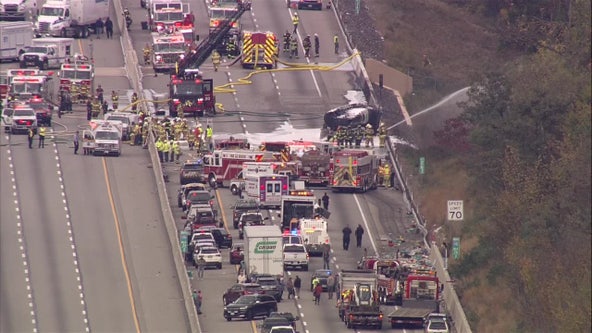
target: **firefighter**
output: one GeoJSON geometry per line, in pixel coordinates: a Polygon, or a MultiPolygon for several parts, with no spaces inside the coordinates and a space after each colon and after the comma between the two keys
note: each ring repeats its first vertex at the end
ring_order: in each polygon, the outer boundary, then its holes
{"type": "Polygon", "coordinates": [[[87,119],[89,122],[92,118],[92,104],[90,100],[88,100],[86,104],[87,114],[87,119]]]}
{"type": "Polygon", "coordinates": [[[220,64],[221,60],[220,57],[221,59],[220,55],[217,50],[214,50],[212,53],[212,62],[214,67],[214,71],[218,72],[218,68],[220,64]]]}
{"type": "Polygon", "coordinates": [[[290,60],[293,56],[297,59],[299,58],[298,53],[298,43],[295,36],[292,36],[292,38],[290,42],[290,49],[291,51],[290,56],[290,60]]]}
{"type": "Polygon", "coordinates": [[[99,84],[96,90],[96,91],[97,98],[102,105],[104,98],[104,91],[101,85],[99,84]]]}
{"type": "Polygon", "coordinates": [[[166,138],[163,142],[162,146],[163,154],[163,161],[165,162],[169,162],[169,154],[171,147],[171,145],[167,139],[166,138]]]}
{"type": "Polygon", "coordinates": [[[391,172],[389,163],[385,163],[383,171],[384,175],[383,179],[383,183],[385,187],[390,188],[390,184],[391,172]]]}
{"type": "Polygon", "coordinates": [[[299,19],[298,14],[296,11],[292,17],[293,31],[292,35],[293,34],[297,34],[297,30],[299,22],[299,19]]]}
{"type": "Polygon", "coordinates": [[[202,138],[202,129],[201,124],[198,124],[194,130],[194,135],[193,135],[198,152],[199,151],[201,150],[202,138]]]}
{"type": "Polygon", "coordinates": [[[142,144],[143,148],[147,148],[147,143],[148,133],[150,125],[148,121],[147,121],[143,124],[142,129],[142,144]]]}
{"type": "Polygon", "coordinates": [[[142,134],[142,130],[143,126],[139,123],[140,124],[136,124],[135,132],[135,136],[134,145],[141,145],[143,142],[142,134]]]}
{"type": "Polygon", "coordinates": [[[387,134],[387,131],[385,126],[384,123],[381,123],[379,129],[379,147],[384,148],[387,134]]]}
{"type": "Polygon", "coordinates": [[[365,132],[363,128],[359,123],[355,130],[355,148],[360,148],[362,140],[363,140],[365,132]]]}
{"type": "Polygon", "coordinates": [[[373,139],[374,135],[374,131],[371,124],[367,124],[366,127],[366,136],[365,145],[366,147],[370,147],[370,146],[374,147],[374,141],[373,139]]]}
{"type": "Polygon", "coordinates": [[[74,84],[73,83],[70,87],[70,91],[71,97],[72,97],[74,101],[79,102],[81,101],[81,99],[79,95],[79,92],[78,85],[74,84]]]}
{"type": "Polygon", "coordinates": [[[287,29],[285,33],[283,36],[283,44],[284,42],[283,49],[284,53],[290,53],[291,37],[291,35],[289,31],[287,29]]]}
{"type": "Polygon", "coordinates": [[[130,145],[132,145],[133,146],[135,142],[136,132],[136,126],[135,122],[132,122],[131,126],[130,137],[130,145]]]}
{"type": "Polygon", "coordinates": [[[378,181],[379,185],[380,185],[384,183],[384,165],[382,164],[380,164],[378,168],[378,181]]]}
{"type": "Polygon", "coordinates": [[[143,50],[144,62],[145,65],[150,65],[151,48],[149,44],[147,42],[143,50]]]}
{"type": "Polygon", "coordinates": [[[353,147],[352,146],[354,136],[353,134],[353,130],[352,128],[348,126],[345,130],[345,146],[349,148],[353,147]]]}
{"type": "Polygon", "coordinates": [[[138,96],[136,92],[134,92],[131,97],[131,105],[132,103],[131,109],[135,114],[136,110],[137,112],[138,96]]]}
{"type": "Polygon", "coordinates": [[[236,55],[237,49],[236,37],[234,36],[230,38],[229,37],[228,43],[227,41],[226,48],[227,56],[229,59],[233,59],[236,55]]]}
{"type": "Polygon", "coordinates": [[[174,159],[175,163],[179,164],[179,159],[181,152],[180,147],[177,141],[174,141],[172,146],[173,154],[175,158],[174,159]]]}
{"type": "Polygon", "coordinates": [[[92,112],[93,116],[97,117],[100,115],[102,108],[102,107],[98,100],[93,98],[91,102],[92,108],[92,112]]]}
{"type": "Polygon", "coordinates": [[[119,96],[116,91],[113,90],[111,95],[112,105],[113,110],[117,110],[118,106],[118,102],[119,96]]]}
{"type": "Polygon", "coordinates": [[[213,129],[209,126],[211,125],[207,125],[206,130],[206,141],[208,149],[209,150],[211,151],[214,148],[212,147],[213,141],[213,129]]]}
{"type": "Polygon", "coordinates": [[[345,141],[345,128],[340,126],[337,130],[335,136],[339,147],[344,147],[345,141]]]}
{"type": "Polygon", "coordinates": [[[44,148],[45,144],[46,128],[42,126],[43,127],[39,127],[39,131],[38,135],[39,137],[39,141],[38,148],[44,148]]]}
{"type": "Polygon", "coordinates": [[[164,153],[163,147],[163,143],[160,137],[157,140],[157,142],[155,144],[158,154],[160,162],[162,163],[163,161],[163,151],[164,153]]]}
{"type": "Polygon", "coordinates": [[[180,102],[177,106],[177,117],[184,118],[184,105],[181,103],[180,102]]]}
{"type": "Polygon", "coordinates": [[[314,39],[315,57],[317,58],[319,57],[320,43],[320,41],[317,33],[314,34],[314,39]]]}
{"type": "Polygon", "coordinates": [[[311,42],[310,35],[308,35],[304,38],[303,43],[303,44],[305,52],[305,56],[306,58],[310,58],[310,50],[312,45],[311,42]]]}
{"type": "Polygon", "coordinates": [[[339,39],[337,35],[334,35],[333,39],[334,43],[334,50],[335,54],[338,54],[339,52],[339,39]]]}

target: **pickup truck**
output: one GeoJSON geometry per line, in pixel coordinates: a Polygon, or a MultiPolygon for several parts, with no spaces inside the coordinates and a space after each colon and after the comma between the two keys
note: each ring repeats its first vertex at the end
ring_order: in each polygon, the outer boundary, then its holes
{"type": "Polygon", "coordinates": [[[292,268],[299,267],[304,271],[308,271],[309,261],[309,256],[305,246],[302,244],[283,244],[283,263],[285,271],[290,267],[292,268]]]}

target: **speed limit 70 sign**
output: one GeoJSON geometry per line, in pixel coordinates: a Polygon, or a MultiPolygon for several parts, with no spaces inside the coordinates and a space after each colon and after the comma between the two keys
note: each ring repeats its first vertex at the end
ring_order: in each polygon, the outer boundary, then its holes
{"type": "Polygon", "coordinates": [[[459,221],[463,220],[464,216],[463,211],[463,200],[448,200],[447,205],[447,216],[449,221],[459,221]]]}

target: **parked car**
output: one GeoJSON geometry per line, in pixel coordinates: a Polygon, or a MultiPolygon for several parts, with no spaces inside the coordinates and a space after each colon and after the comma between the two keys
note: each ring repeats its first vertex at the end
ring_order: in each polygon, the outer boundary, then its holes
{"type": "MultiPolygon", "coordinates": [[[[272,312],[270,316],[264,319],[260,326],[261,328],[261,333],[268,333],[275,332],[271,329],[282,328],[288,328],[294,330],[296,327],[296,322],[301,319],[299,316],[295,316],[289,312],[272,312]]],[[[290,330],[286,332],[291,332],[290,330]]]]}
{"type": "Polygon", "coordinates": [[[198,259],[202,256],[205,261],[207,267],[214,267],[218,269],[222,269],[222,263],[221,254],[218,248],[214,246],[202,246],[200,247],[196,247],[194,253],[194,262],[197,264],[198,259]]]}
{"type": "Polygon", "coordinates": [[[192,205],[190,209],[188,210],[186,218],[192,225],[193,231],[204,227],[212,227],[210,228],[218,227],[218,222],[216,216],[216,211],[213,210],[211,206],[202,204],[195,204],[197,205],[192,205]]]}
{"type": "Polygon", "coordinates": [[[209,230],[213,235],[215,239],[216,243],[219,248],[231,248],[233,244],[233,241],[232,236],[226,229],[222,228],[213,228],[209,230]]]}
{"type": "Polygon", "coordinates": [[[253,295],[244,295],[239,297],[235,302],[231,303],[224,307],[223,317],[228,321],[236,318],[250,320],[256,317],[267,317],[273,312],[277,312],[277,302],[272,296],[260,294],[253,295]]]}
{"type": "Polygon", "coordinates": [[[223,305],[227,305],[234,302],[241,296],[246,295],[257,294],[261,293],[261,286],[256,283],[238,283],[227,289],[223,296],[223,305]]]}
{"type": "Polygon", "coordinates": [[[207,179],[203,174],[203,165],[201,161],[197,160],[188,160],[182,165],[180,172],[180,184],[182,185],[190,183],[203,183],[203,184],[207,183],[207,179]]]}
{"type": "Polygon", "coordinates": [[[262,293],[273,296],[277,302],[281,302],[283,295],[283,287],[280,283],[276,277],[270,276],[257,276],[253,281],[261,286],[262,293]]]}
{"type": "Polygon", "coordinates": [[[177,198],[178,207],[182,208],[182,207],[186,206],[186,201],[188,193],[193,190],[208,191],[209,191],[205,184],[199,183],[187,183],[189,184],[182,185],[178,191],[177,198]]]}
{"type": "Polygon", "coordinates": [[[203,190],[193,190],[188,193],[186,200],[186,204],[185,208],[186,210],[190,208],[192,204],[193,205],[205,204],[209,205],[213,207],[214,203],[213,198],[214,200],[214,195],[212,195],[209,191],[203,190]]]}
{"type": "Polygon", "coordinates": [[[245,225],[251,226],[258,225],[263,225],[266,223],[263,221],[268,220],[268,218],[264,218],[261,212],[257,211],[256,212],[250,211],[246,211],[248,212],[243,213],[240,218],[239,221],[239,239],[243,239],[244,237],[244,233],[243,229],[245,225]]]}
{"type": "Polygon", "coordinates": [[[317,277],[320,281],[321,286],[323,287],[323,291],[327,291],[327,278],[332,274],[332,270],[322,269],[317,269],[319,270],[315,270],[315,271],[311,277],[310,287],[310,291],[313,291],[313,283],[312,281],[317,277]]]}
{"type": "Polygon", "coordinates": [[[201,232],[194,232],[191,237],[190,244],[194,244],[201,240],[207,240],[212,242],[215,243],[215,239],[212,233],[203,231],[199,231],[201,232]]]}
{"type": "Polygon", "coordinates": [[[244,244],[240,243],[234,243],[230,251],[229,258],[230,264],[238,265],[239,264],[244,260],[244,244]]]}
{"type": "Polygon", "coordinates": [[[240,199],[242,200],[237,200],[235,204],[233,206],[233,225],[234,229],[238,229],[239,225],[239,221],[242,214],[243,213],[249,211],[258,211],[259,209],[259,205],[257,201],[253,200],[244,200],[240,199]]]}

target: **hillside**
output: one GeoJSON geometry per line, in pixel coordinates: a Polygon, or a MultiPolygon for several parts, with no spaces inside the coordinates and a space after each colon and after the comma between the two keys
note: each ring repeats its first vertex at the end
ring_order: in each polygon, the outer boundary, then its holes
{"type": "MultiPolygon", "coordinates": [[[[591,297],[590,128],[590,0],[577,1],[557,0],[546,1],[414,0],[399,1],[385,0],[364,1],[359,15],[354,15],[354,0],[340,0],[342,16],[352,34],[352,42],[367,56],[386,61],[390,65],[413,76],[415,95],[406,97],[407,108],[414,114],[461,87],[473,85],[469,92],[470,103],[463,106],[463,116],[454,108],[439,110],[438,117],[421,117],[414,121],[413,128],[395,132],[419,144],[419,150],[401,148],[399,153],[406,158],[404,167],[418,202],[431,230],[443,225],[438,242],[450,242],[453,236],[461,236],[461,260],[452,262],[451,268],[463,305],[474,330],[480,332],[575,332],[590,331],[591,297]],[[444,221],[446,199],[464,199],[466,217],[464,223],[454,224],[444,221]],[[426,175],[417,175],[417,159],[424,155],[428,161],[426,175]],[[560,272],[572,272],[581,279],[565,281],[565,274],[560,272]],[[445,123],[446,115],[454,119],[445,123]]],[[[401,119],[397,114],[387,114],[391,121],[401,119]]]]}

